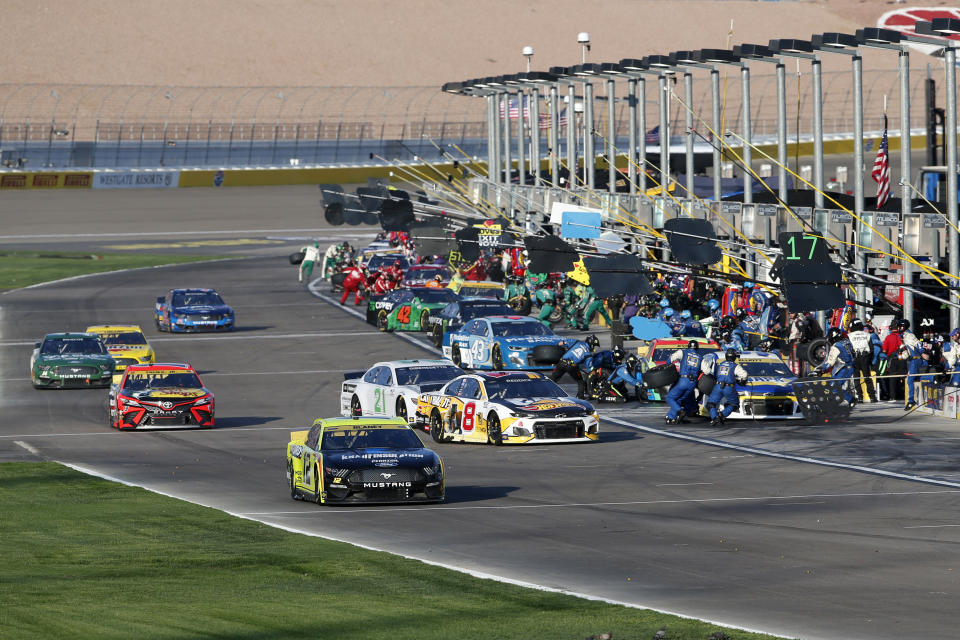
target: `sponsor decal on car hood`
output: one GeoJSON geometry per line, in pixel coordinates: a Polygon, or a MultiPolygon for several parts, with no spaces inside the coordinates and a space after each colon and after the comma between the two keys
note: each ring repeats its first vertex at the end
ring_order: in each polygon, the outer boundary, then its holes
{"type": "Polygon", "coordinates": [[[498,401],[512,411],[530,412],[543,417],[554,417],[563,415],[574,414],[592,413],[594,409],[588,402],[572,398],[513,398],[509,400],[498,401]]]}
{"type": "Polygon", "coordinates": [[[428,449],[411,449],[395,450],[379,448],[367,448],[344,451],[323,452],[324,465],[339,468],[357,469],[377,467],[416,467],[433,466],[439,463],[439,459],[434,452],[428,449]]]}
{"type": "Polygon", "coordinates": [[[199,388],[195,389],[171,388],[156,388],[154,389],[135,392],[131,394],[133,398],[147,400],[160,399],[183,398],[187,399],[200,397],[206,394],[207,391],[199,388]]]}
{"type": "Polygon", "coordinates": [[[223,314],[231,312],[231,308],[226,305],[200,305],[196,306],[179,306],[174,308],[174,313],[187,314],[187,315],[204,314],[216,313],[223,314]]]}
{"type": "Polygon", "coordinates": [[[107,363],[113,359],[108,355],[94,354],[86,355],[80,354],[78,355],[42,355],[37,357],[37,362],[46,365],[92,365],[98,363],[107,363]]]}
{"type": "Polygon", "coordinates": [[[509,346],[519,347],[524,346],[535,346],[545,344],[559,344],[563,339],[558,336],[520,336],[516,337],[509,337],[497,338],[497,340],[509,346]]]}

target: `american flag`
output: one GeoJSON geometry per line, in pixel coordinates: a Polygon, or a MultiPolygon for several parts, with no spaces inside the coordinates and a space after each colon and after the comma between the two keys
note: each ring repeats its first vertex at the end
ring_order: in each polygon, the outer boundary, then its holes
{"type": "Polygon", "coordinates": [[[887,121],[886,115],[884,115],[884,129],[879,149],[873,166],[872,175],[873,180],[878,183],[877,198],[877,208],[883,207],[889,199],[890,195],[890,172],[888,148],[887,121]]]}
{"type": "MultiPolygon", "coordinates": [[[[539,118],[539,128],[542,130],[548,130],[550,127],[550,113],[540,113],[539,118]]],[[[565,127],[567,123],[566,109],[562,109],[558,115],[558,127],[565,127]]]]}
{"type": "Polygon", "coordinates": [[[659,144],[660,139],[659,124],[650,130],[645,134],[645,140],[646,144],[659,144]]]}
{"type": "MultiPolygon", "coordinates": [[[[519,102],[514,99],[509,99],[509,117],[511,120],[515,120],[519,118],[519,102]]],[[[523,107],[524,113],[524,118],[529,118],[529,104],[525,98],[523,107]]],[[[500,118],[504,119],[504,106],[502,100],[500,103],[500,118]]]]}

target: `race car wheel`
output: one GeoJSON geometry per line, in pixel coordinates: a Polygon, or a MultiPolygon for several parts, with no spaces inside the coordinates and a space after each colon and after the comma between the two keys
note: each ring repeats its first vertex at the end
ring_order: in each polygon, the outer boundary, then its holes
{"type": "Polygon", "coordinates": [[[444,442],[446,439],[443,433],[443,421],[439,411],[434,410],[430,417],[430,431],[431,437],[435,442],[440,443],[444,442]]]}
{"type": "Polygon", "coordinates": [[[380,331],[391,331],[388,327],[388,313],[384,310],[380,310],[377,317],[377,326],[380,331]]]}
{"type": "Polygon", "coordinates": [[[398,398],[396,406],[396,417],[403,419],[405,421],[407,421],[408,415],[407,416],[406,401],[402,398],[398,398]]]}
{"type": "Polygon", "coordinates": [[[491,352],[491,360],[493,369],[498,371],[503,369],[503,363],[501,351],[499,345],[493,345],[491,352]]]}
{"type": "Polygon", "coordinates": [[[439,348],[442,346],[443,334],[442,325],[434,325],[432,332],[432,342],[435,347],[439,348]]]}
{"type": "Polygon", "coordinates": [[[809,342],[807,349],[807,360],[812,366],[817,367],[824,363],[828,354],[830,346],[826,338],[820,338],[809,342]]]}
{"type": "Polygon", "coordinates": [[[643,373],[642,378],[647,387],[656,389],[673,385],[679,378],[678,373],[673,364],[667,363],[652,368],[643,373]]]}
{"type": "Polygon", "coordinates": [[[466,369],[462,362],[459,346],[454,345],[451,349],[451,360],[455,366],[466,369]]]}
{"type": "Polygon", "coordinates": [[[362,415],[362,409],[360,401],[358,396],[354,395],[351,400],[351,416],[357,417],[362,415]]]}
{"type": "Polygon", "coordinates": [[[549,322],[554,323],[560,322],[563,317],[563,310],[560,306],[556,306],[553,310],[548,318],[549,322]]]}
{"type": "Polygon", "coordinates": [[[420,319],[420,331],[425,332],[430,330],[429,323],[430,311],[426,309],[421,312],[420,319]]]}
{"type": "Polygon", "coordinates": [[[519,315],[529,315],[532,307],[532,302],[528,297],[522,296],[515,296],[508,301],[508,305],[519,315]]]}
{"type": "Polygon", "coordinates": [[[492,413],[488,416],[487,423],[488,441],[497,446],[502,445],[502,434],[499,419],[496,413],[492,413]]]}
{"type": "Polygon", "coordinates": [[[534,361],[538,364],[555,364],[560,361],[565,351],[565,348],[555,345],[539,345],[534,347],[531,353],[534,361]]]}

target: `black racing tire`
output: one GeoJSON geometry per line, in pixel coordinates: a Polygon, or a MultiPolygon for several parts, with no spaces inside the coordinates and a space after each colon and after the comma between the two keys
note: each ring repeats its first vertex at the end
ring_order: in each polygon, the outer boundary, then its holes
{"type": "Polygon", "coordinates": [[[345,273],[337,273],[330,276],[331,291],[341,291],[343,288],[343,283],[346,277],[345,273]]]}
{"type": "Polygon", "coordinates": [[[362,407],[358,395],[353,395],[351,402],[351,416],[356,417],[362,416],[362,407]]]}
{"type": "Polygon", "coordinates": [[[825,338],[820,338],[812,341],[808,344],[806,358],[808,363],[815,367],[819,366],[825,362],[830,348],[829,341],[825,338]]]}
{"type": "Polygon", "coordinates": [[[302,251],[298,251],[300,252],[295,252],[289,255],[288,259],[291,265],[300,265],[303,261],[306,254],[302,251]]]}
{"type": "Polygon", "coordinates": [[[462,369],[466,369],[462,361],[459,345],[453,345],[451,348],[451,360],[455,366],[459,367],[462,369]]]}
{"type": "Polygon", "coordinates": [[[395,416],[402,419],[407,422],[408,417],[406,405],[406,401],[401,397],[396,400],[397,401],[395,409],[395,416]]]}
{"type": "Polygon", "coordinates": [[[677,370],[673,364],[669,363],[654,367],[643,373],[642,378],[648,388],[661,388],[670,386],[677,382],[679,378],[677,370]]]}
{"type": "Polygon", "coordinates": [[[707,373],[700,376],[697,382],[697,390],[705,396],[710,394],[713,390],[716,384],[716,377],[712,374],[707,373]]]}
{"type": "Polygon", "coordinates": [[[433,327],[431,335],[431,340],[434,346],[438,348],[442,348],[443,336],[443,329],[441,324],[438,324],[433,327]]]}
{"type": "Polygon", "coordinates": [[[420,315],[420,331],[423,332],[429,331],[430,327],[429,326],[430,311],[427,309],[423,309],[420,315]]]}
{"type": "Polygon", "coordinates": [[[155,329],[156,327],[157,331],[163,332],[164,330],[160,323],[158,318],[154,317],[155,329]]]}
{"type": "Polygon", "coordinates": [[[550,315],[549,314],[548,321],[551,323],[555,323],[560,322],[563,318],[563,309],[558,305],[554,307],[554,308],[550,315]]]}
{"type": "Polygon", "coordinates": [[[491,361],[493,369],[497,371],[503,370],[504,367],[501,350],[499,345],[495,344],[491,350],[491,361]]]}
{"type": "Polygon", "coordinates": [[[498,415],[494,412],[488,415],[487,424],[488,442],[498,447],[503,444],[501,427],[498,415]]]}
{"type": "Polygon", "coordinates": [[[288,461],[287,467],[287,471],[289,476],[289,485],[290,487],[291,499],[296,500],[301,500],[302,498],[300,491],[296,489],[294,472],[293,471],[292,464],[288,461]]]}
{"type": "Polygon", "coordinates": [[[443,433],[443,421],[439,411],[435,410],[430,414],[429,424],[431,438],[437,443],[441,443],[445,441],[443,433]]]}
{"type": "Polygon", "coordinates": [[[532,308],[532,303],[529,297],[523,296],[515,296],[508,301],[508,305],[512,309],[519,315],[529,315],[532,308]]]}
{"type": "Polygon", "coordinates": [[[555,364],[560,361],[565,351],[564,348],[558,345],[540,345],[533,348],[531,355],[534,361],[538,364],[555,364]]]}
{"type": "Polygon", "coordinates": [[[388,314],[386,310],[379,310],[377,317],[377,326],[380,331],[391,331],[388,327],[388,314]]]}

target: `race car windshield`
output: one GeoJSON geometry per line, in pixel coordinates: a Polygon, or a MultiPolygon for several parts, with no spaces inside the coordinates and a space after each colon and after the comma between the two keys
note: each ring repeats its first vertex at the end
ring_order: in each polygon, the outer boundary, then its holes
{"type": "Polygon", "coordinates": [[[398,385],[412,385],[447,382],[464,373],[461,369],[455,366],[439,366],[435,367],[411,367],[399,368],[395,370],[398,385]]]}
{"type": "Polygon", "coordinates": [[[215,306],[224,304],[223,300],[217,293],[211,292],[191,292],[189,293],[174,293],[172,301],[173,306],[215,306]]]}
{"type": "Polygon", "coordinates": [[[366,266],[369,271],[377,271],[393,265],[394,262],[398,260],[401,262],[401,269],[405,269],[408,268],[409,264],[406,258],[400,255],[374,255],[368,262],[366,266]]]}
{"type": "Polygon", "coordinates": [[[478,317],[484,317],[494,315],[510,315],[516,312],[506,305],[498,304],[482,304],[480,305],[464,305],[461,312],[462,318],[464,322],[471,320],[478,317]]]}
{"type": "Polygon", "coordinates": [[[422,448],[422,443],[413,431],[409,429],[371,429],[367,430],[358,430],[324,431],[321,449],[327,451],[345,450],[367,448],[386,448],[399,449],[422,448]]]}
{"type": "Polygon", "coordinates": [[[162,388],[198,388],[203,387],[196,373],[175,371],[169,372],[157,371],[155,372],[137,372],[128,374],[124,386],[124,390],[138,391],[162,388]]]}
{"type": "Polygon", "coordinates": [[[460,295],[464,297],[479,297],[500,299],[503,295],[503,289],[496,287],[478,287],[467,285],[463,285],[460,290],[460,295]]]}
{"type": "Polygon", "coordinates": [[[740,362],[741,366],[746,370],[750,376],[778,376],[795,377],[795,374],[790,371],[783,362],[740,362]]]}
{"type": "Polygon", "coordinates": [[[453,302],[459,299],[459,296],[450,289],[429,289],[429,288],[422,291],[416,291],[416,296],[424,303],[448,303],[453,302]]]}
{"type": "Polygon", "coordinates": [[[491,324],[494,337],[539,336],[551,335],[551,333],[544,325],[539,322],[495,322],[491,324]]]}
{"type": "Polygon", "coordinates": [[[121,345],[146,345],[147,342],[142,334],[135,332],[126,332],[112,335],[103,335],[102,339],[108,346],[121,345]]]}
{"type": "Polygon", "coordinates": [[[433,279],[437,275],[442,275],[446,280],[446,267],[431,267],[429,268],[421,268],[409,271],[408,276],[410,279],[425,280],[433,279]]]}
{"type": "Polygon", "coordinates": [[[492,380],[485,382],[487,392],[489,400],[498,400],[516,398],[548,398],[566,397],[567,393],[551,380],[540,378],[525,378],[512,380],[492,380]]]}
{"type": "Polygon", "coordinates": [[[53,339],[45,340],[42,345],[40,351],[41,355],[93,355],[106,354],[107,352],[102,342],[96,338],[67,338],[65,339],[53,339]]]}

